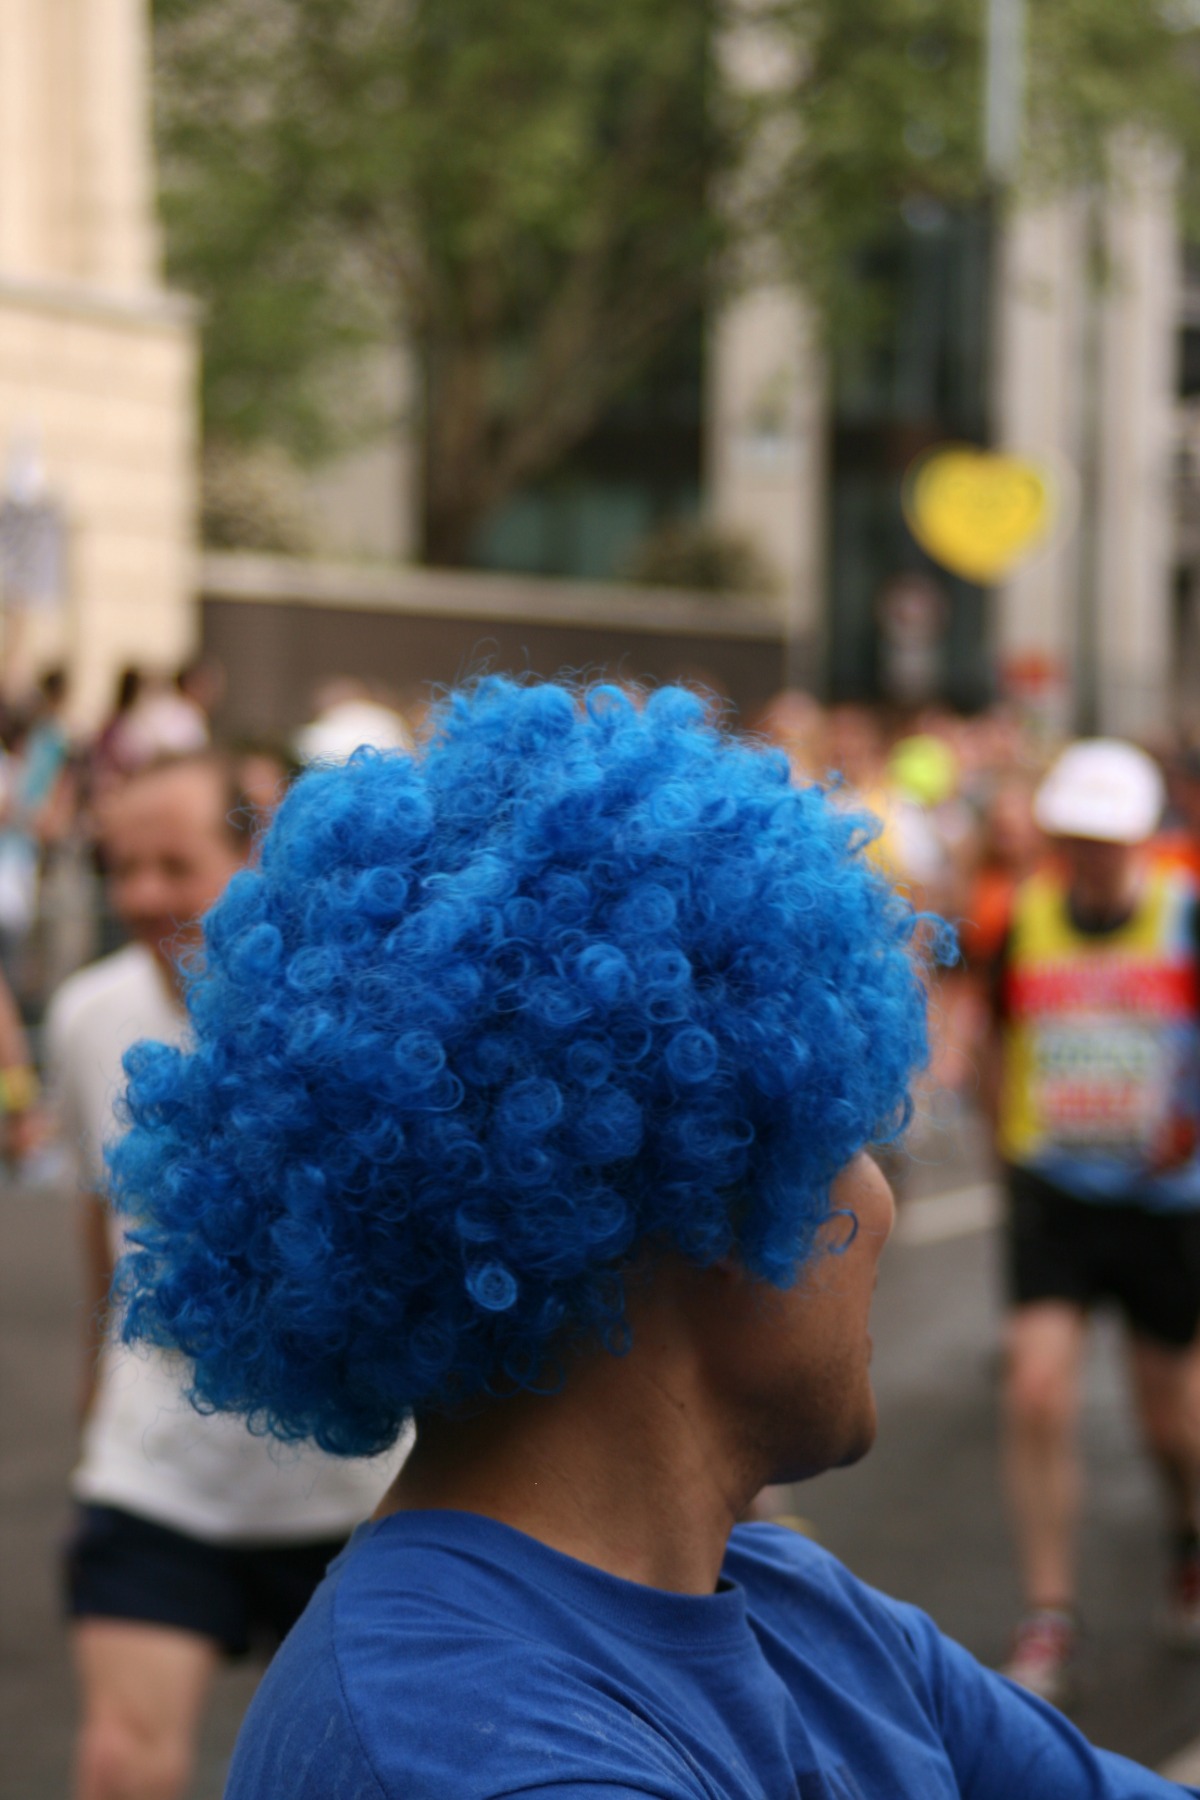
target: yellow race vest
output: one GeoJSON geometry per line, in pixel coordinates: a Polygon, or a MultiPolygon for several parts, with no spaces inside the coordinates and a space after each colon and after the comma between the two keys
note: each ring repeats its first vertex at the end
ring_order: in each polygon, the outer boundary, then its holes
{"type": "Polygon", "coordinates": [[[1006,956],[999,1149],[1007,1161],[1036,1169],[1086,1199],[1133,1196],[1156,1205],[1200,1204],[1200,989],[1194,933],[1195,891],[1184,876],[1160,870],[1150,875],[1132,917],[1113,932],[1081,933],[1071,921],[1064,881],[1052,873],[1037,874],[1018,889],[1006,956]]]}

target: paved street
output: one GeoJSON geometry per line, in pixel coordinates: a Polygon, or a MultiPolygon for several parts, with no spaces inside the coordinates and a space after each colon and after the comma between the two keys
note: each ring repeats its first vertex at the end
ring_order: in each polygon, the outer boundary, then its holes
{"type": "MultiPolygon", "coordinates": [[[[74,1316],[76,1255],[73,1206],[61,1195],[8,1189],[0,1189],[0,1800],[66,1800],[73,1705],[70,1674],[58,1617],[58,1555],[68,1516],[63,1490],[73,1454],[73,1412],[78,1373],[74,1316]]],[[[217,1800],[237,1723],[254,1687],[254,1674],[246,1667],[222,1675],[194,1800],[217,1800]]]]}
{"type": "MultiPolygon", "coordinates": [[[[1002,1662],[1019,1601],[998,1490],[998,1247],[993,1233],[974,1231],[939,1242],[905,1243],[903,1220],[883,1265],[874,1316],[874,1370],[881,1425],[875,1451],[861,1465],[794,1490],[797,1509],[813,1521],[820,1539],[864,1578],[922,1607],[986,1663],[1002,1662]]],[[[1200,1735],[1200,1663],[1171,1655],[1155,1641],[1163,1574],[1156,1492],[1129,1420],[1117,1327],[1105,1319],[1095,1329],[1089,1368],[1084,1436],[1088,1472],[1081,1607],[1086,1634],[1076,1719],[1095,1741],[1157,1766],[1200,1735]]]]}
{"type": "MultiPolygon", "coordinates": [[[[1001,1658],[1017,1602],[996,1486],[995,1429],[997,1346],[993,1234],[980,1226],[988,1197],[976,1167],[947,1151],[919,1172],[917,1194],[953,1190],[951,1199],[909,1213],[885,1261],[876,1308],[875,1367],[882,1422],[877,1450],[863,1465],[795,1490],[795,1503],[825,1542],[868,1579],[922,1605],[986,1661],[1001,1658]]],[[[64,1800],[71,1710],[69,1675],[56,1616],[55,1559],[66,1516],[62,1494],[72,1450],[74,1249],[71,1208],[61,1195],[0,1190],[0,1785],[0,1800],[64,1800]]],[[[1095,1335],[1085,1435],[1090,1472],[1083,1600],[1088,1631],[1080,1721],[1098,1741],[1157,1764],[1200,1735],[1200,1663],[1179,1662],[1156,1645],[1153,1625],[1162,1572],[1154,1495],[1126,1417],[1116,1334],[1102,1325],[1095,1335]]],[[[249,1670],[223,1676],[194,1800],[216,1800],[231,1739],[254,1680],[249,1670]]]]}

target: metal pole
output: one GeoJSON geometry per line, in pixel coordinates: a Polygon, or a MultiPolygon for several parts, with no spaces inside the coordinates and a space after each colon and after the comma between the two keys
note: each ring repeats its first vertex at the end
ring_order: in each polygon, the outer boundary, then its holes
{"type": "MultiPolygon", "coordinates": [[[[987,193],[982,207],[986,238],[986,254],[990,268],[986,279],[985,326],[990,347],[986,352],[985,403],[987,441],[994,444],[999,439],[1002,402],[1001,332],[1003,328],[1005,281],[1005,199],[1019,175],[1025,92],[1026,0],[986,0],[983,88],[983,143],[987,193]]],[[[988,655],[995,664],[999,595],[986,608],[988,655]]]]}
{"type": "Polygon", "coordinates": [[[1025,69],[1026,0],[987,0],[984,90],[984,140],[985,166],[991,184],[998,189],[1009,186],[1015,178],[1019,160],[1024,107],[1025,69]]]}
{"type": "Polygon", "coordinates": [[[1099,540],[1101,479],[1102,279],[1102,261],[1104,252],[1102,190],[1093,181],[1086,191],[1080,355],[1080,495],[1078,577],[1075,612],[1074,676],[1075,680],[1074,728],[1083,736],[1094,736],[1101,727],[1102,696],[1099,540]]]}

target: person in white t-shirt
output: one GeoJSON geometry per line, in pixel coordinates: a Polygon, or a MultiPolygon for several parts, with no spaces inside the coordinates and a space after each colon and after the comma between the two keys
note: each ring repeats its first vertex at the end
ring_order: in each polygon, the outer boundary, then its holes
{"type": "Polygon", "coordinates": [[[134,942],[69,979],[54,997],[46,1023],[52,1094],[65,1143],[77,1159],[87,1280],[82,1447],[71,1482],[79,1518],[68,1553],[67,1582],[73,1654],[81,1685],[82,1715],[76,1752],[75,1800],[172,1800],[186,1788],[206,1695],[220,1657],[282,1638],[351,1529],[369,1513],[396,1471],[397,1456],[355,1462],[281,1446],[227,1417],[203,1416],[185,1398],[183,1367],[162,1354],[124,1351],[105,1331],[105,1306],[123,1229],[104,1201],[104,1146],[119,1128],[113,1108],[123,1086],[122,1057],[139,1039],[180,1040],[188,1029],[176,960],[199,942],[196,922],[246,860],[251,843],[227,764],[210,752],[163,762],[133,776],[111,803],[104,830],[113,904],[134,942]]]}

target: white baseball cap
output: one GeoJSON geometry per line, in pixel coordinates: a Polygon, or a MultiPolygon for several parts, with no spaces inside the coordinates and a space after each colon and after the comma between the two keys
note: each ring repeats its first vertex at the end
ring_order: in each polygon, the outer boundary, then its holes
{"type": "Polygon", "coordinates": [[[1038,789],[1034,803],[1034,816],[1039,827],[1048,834],[1135,845],[1148,840],[1156,830],[1165,804],[1165,786],[1157,763],[1138,747],[1120,740],[1096,738],[1075,742],[1061,754],[1038,789]]]}

